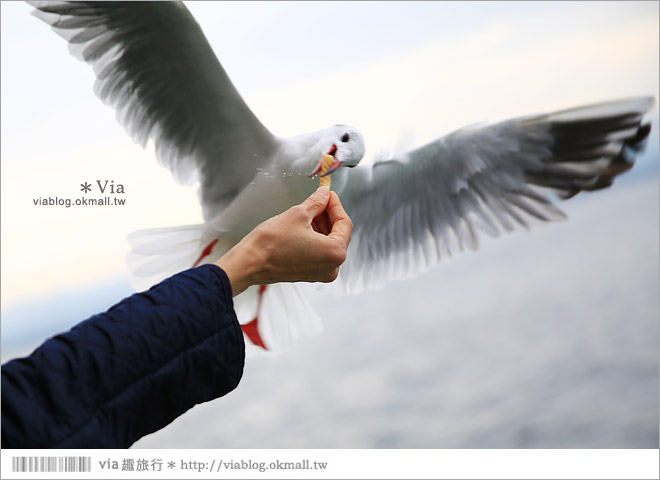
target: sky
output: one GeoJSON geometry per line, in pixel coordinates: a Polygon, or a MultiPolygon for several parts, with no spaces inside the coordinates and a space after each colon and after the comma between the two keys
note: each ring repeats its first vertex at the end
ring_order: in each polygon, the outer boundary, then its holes
{"type": "MultiPolygon", "coordinates": [[[[363,133],[367,146],[364,162],[388,152],[414,147],[463,126],[635,95],[658,95],[659,49],[658,2],[618,2],[202,2],[187,3],[232,80],[261,121],[278,136],[314,131],[339,122],[354,125],[363,133]]],[[[1,290],[3,322],[3,349],[27,335],[49,334],[65,328],[68,315],[74,324],[82,310],[92,313],[110,306],[114,295],[130,293],[125,256],[128,251],[126,235],[136,229],[197,223],[202,220],[195,187],[176,186],[169,172],[156,163],[152,144],[144,150],[133,142],[115,120],[113,111],[93,95],[93,70],[70,55],[63,40],[30,14],[31,7],[21,2],[1,2],[1,58],[1,170],[1,290]],[[98,181],[123,186],[125,206],[73,207],[34,205],[35,198],[81,198],[81,183],[98,181]],[[49,310],[60,316],[51,323],[41,315],[49,310]]],[[[657,155],[635,169],[657,178],[657,155]]],[[[657,105],[651,116],[657,128],[657,105]]],[[[657,129],[652,139],[657,153],[657,129]]]]}

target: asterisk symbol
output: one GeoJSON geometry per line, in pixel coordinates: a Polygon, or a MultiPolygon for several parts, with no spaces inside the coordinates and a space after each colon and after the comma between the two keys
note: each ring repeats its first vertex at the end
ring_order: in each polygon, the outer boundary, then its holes
{"type": "Polygon", "coordinates": [[[175,468],[175,464],[176,465],[174,461],[170,461],[167,466],[171,469],[175,468]]]}
{"type": "Polygon", "coordinates": [[[81,185],[81,191],[85,192],[83,193],[87,193],[91,190],[91,186],[89,183],[85,182],[82,184],[81,185]]]}

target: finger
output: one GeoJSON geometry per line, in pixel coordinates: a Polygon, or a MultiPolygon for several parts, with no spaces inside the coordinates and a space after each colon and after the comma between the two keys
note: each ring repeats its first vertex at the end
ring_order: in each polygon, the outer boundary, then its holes
{"type": "Polygon", "coordinates": [[[320,187],[300,205],[305,212],[309,215],[310,221],[326,210],[330,196],[330,192],[328,188],[324,186],[325,187],[320,187]]]}
{"type": "Polygon", "coordinates": [[[336,193],[334,192],[330,192],[330,197],[327,208],[328,218],[332,226],[330,234],[327,236],[338,239],[348,246],[350,241],[353,228],[352,222],[343,207],[336,193]]]}

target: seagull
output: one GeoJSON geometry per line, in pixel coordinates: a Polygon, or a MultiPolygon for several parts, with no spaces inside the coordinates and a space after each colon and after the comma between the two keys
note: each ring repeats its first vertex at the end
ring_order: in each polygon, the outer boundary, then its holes
{"type": "MultiPolygon", "coordinates": [[[[170,170],[175,181],[187,185],[200,184],[198,193],[204,220],[202,224],[142,230],[128,235],[132,250],[126,256],[137,286],[147,287],[181,270],[215,261],[263,221],[301,202],[319,186],[319,176],[332,175],[332,185],[355,225],[346,260],[337,281],[345,293],[358,293],[393,280],[412,277],[460,251],[478,249],[479,234],[494,236],[566,217],[556,204],[579,193],[609,187],[617,176],[633,167],[636,155],[644,149],[651,125],[644,118],[655,102],[651,96],[641,96],[466,127],[409,151],[368,164],[360,164],[365,149],[363,137],[355,127],[338,124],[319,131],[282,139],[270,132],[252,112],[231,81],[189,10],[181,2],[98,2],[30,1],[36,16],[67,41],[71,54],[92,66],[96,76],[94,92],[106,104],[115,109],[117,118],[135,142],[143,147],[152,140],[158,162],[170,170]]],[[[233,300],[249,348],[276,351],[287,349],[296,338],[320,331],[320,321],[299,283],[252,286],[233,300]]]]}

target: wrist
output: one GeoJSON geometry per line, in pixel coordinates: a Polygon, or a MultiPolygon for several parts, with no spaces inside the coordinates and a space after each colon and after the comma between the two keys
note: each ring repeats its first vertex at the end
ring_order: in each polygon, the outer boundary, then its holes
{"type": "Polygon", "coordinates": [[[228,277],[232,288],[232,295],[235,296],[241,293],[251,286],[260,283],[261,273],[263,264],[260,260],[261,255],[248,240],[247,237],[214,263],[224,270],[228,277]]]}

